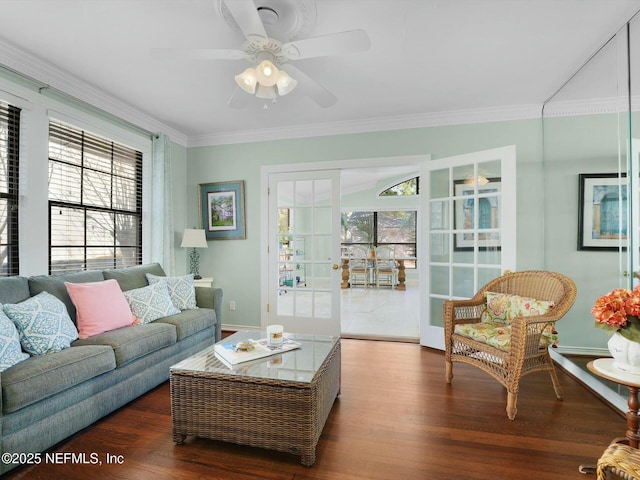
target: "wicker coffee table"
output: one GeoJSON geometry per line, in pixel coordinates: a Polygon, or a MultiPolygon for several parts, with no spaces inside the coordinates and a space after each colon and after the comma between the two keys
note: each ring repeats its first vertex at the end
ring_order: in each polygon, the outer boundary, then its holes
{"type": "MultiPolygon", "coordinates": [[[[301,344],[302,348],[228,368],[215,356],[213,346],[171,367],[170,374],[171,408],[174,442],[180,444],[190,435],[291,453],[301,456],[301,463],[306,466],[312,466],[316,457],[315,451],[320,435],[333,404],[340,391],[340,378],[341,362],[339,337],[297,334],[288,336],[301,344]]],[[[265,338],[265,332],[236,332],[224,341],[265,338]]]]}

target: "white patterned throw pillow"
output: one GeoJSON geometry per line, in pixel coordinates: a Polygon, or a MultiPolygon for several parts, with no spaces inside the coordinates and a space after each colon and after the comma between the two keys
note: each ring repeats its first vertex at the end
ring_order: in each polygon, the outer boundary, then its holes
{"type": "Polygon", "coordinates": [[[134,315],[139,319],[139,323],[150,323],[160,318],[180,313],[180,310],[176,307],[172,303],[167,285],[163,282],[159,282],[148,286],[136,289],[129,290],[124,292],[125,297],[134,315]]]}
{"type": "Polygon", "coordinates": [[[150,285],[160,282],[165,282],[169,290],[171,301],[178,309],[182,310],[193,309],[197,308],[195,292],[194,275],[190,274],[185,276],[171,277],[167,277],[159,276],[147,273],[146,276],[150,285]]]}
{"type": "Polygon", "coordinates": [[[4,304],[3,309],[5,314],[10,318],[17,328],[22,348],[31,355],[41,355],[60,351],[69,347],[71,342],[78,338],[78,331],[70,318],[63,302],[47,292],[42,292],[18,304],[4,304]]]}
{"type": "Polygon", "coordinates": [[[30,357],[28,354],[22,351],[18,332],[13,322],[0,309],[0,371],[3,371],[12,366],[30,357]]]}

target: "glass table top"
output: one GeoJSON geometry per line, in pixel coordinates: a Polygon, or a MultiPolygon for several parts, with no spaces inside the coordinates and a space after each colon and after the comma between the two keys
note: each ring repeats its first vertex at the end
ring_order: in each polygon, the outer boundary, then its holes
{"type": "MultiPolygon", "coordinates": [[[[282,353],[279,353],[251,361],[230,365],[222,361],[214,350],[215,344],[171,367],[172,372],[182,371],[187,372],[208,373],[225,375],[310,383],[328,355],[338,341],[339,337],[320,335],[294,334],[285,332],[284,336],[299,343],[302,347],[282,353]]],[[[256,341],[266,338],[266,331],[239,331],[227,337],[220,342],[235,343],[251,339],[256,341]]]]}

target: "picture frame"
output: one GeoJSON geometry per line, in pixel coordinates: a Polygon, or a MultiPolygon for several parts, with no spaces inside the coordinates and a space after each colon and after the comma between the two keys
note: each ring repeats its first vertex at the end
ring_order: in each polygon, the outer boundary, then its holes
{"type": "Polygon", "coordinates": [[[199,204],[201,219],[201,224],[207,239],[218,239],[223,240],[246,239],[244,180],[236,181],[218,182],[199,184],[199,204]]]}
{"type": "MultiPolygon", "coordinates": [[[[481,219],[479,228],[495,229],[499,227],[499,221],[501,214],[501,196],[492,194],[501,192],[501,177],[489,178],[485,185],[478,185],[478,198],[481,208],[481,217],[486,219],[489,223],[485,225],[481,219]]],[[[473,200],[474,185],[465,180],[454,180],[454,197],[453,225],[455,230],[462,230],[473,229],[474,203],[467,200],[473,200]]],[[[499,251],[501,247],[500,239],[495,237],[494,232],[478,232],[478,250],[483,251],[490,250],[499,251]]],[[[454,251],[473,251],[474,241],[473,232],[454,232],[454,251]]]]}
{"type": "Polygon", "coordinates": [[[625,250],[628,237],[627,212],[627,185],[626,174],[610,173],[598,173],[596,174],[579,174],[578,236],[578,250],[602,250],[617,251],[621,248],[625,250]],[[619,198],[623,199],[621,206],[619,198]]]}

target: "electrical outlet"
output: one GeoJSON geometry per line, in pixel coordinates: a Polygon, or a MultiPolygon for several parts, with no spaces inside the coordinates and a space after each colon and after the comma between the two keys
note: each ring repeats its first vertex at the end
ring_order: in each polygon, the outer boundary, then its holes
{"type": "Polygon", "coordinates": [[[231,311],[235,311],[236,309],[236,305],[235,301],[230,301],[229,304],[229,310],[231,311]]]}

